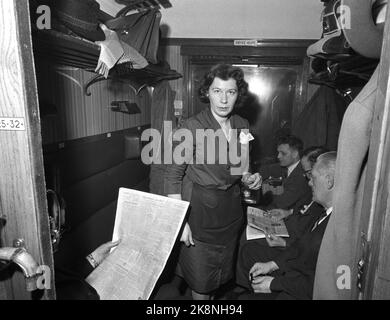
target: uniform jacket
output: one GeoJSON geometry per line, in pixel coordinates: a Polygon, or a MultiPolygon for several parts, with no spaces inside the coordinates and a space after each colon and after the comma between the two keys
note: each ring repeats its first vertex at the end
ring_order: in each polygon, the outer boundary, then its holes
{"type": "MultiPolygon", "coordinates": [[[[184,174],[189,181],[207,187],[214,187],[220,189],[227,189],[239,179],[242,175],[231,175],[231,167],[240,167],[240,163],[236,164],[229,156],[229,145],[223,133],[221,138],[226,140],[220,144],[216,138],[215,148],[210,149],[213,154],[207,153],[207,144],[204,139],[196,139],[197,130],[211,129],[212,131],[222,130],[219,124],[212,114],[210,108],[206,108],[196,115],[186,120],[181,128],[187,129],[191,132],[193,139],[191,145],[192,149],[192,153],[187,156],[184,163],[180,164],[176,163],[173,158],[173,164],[167,167],[165,175],[165,190],[166,194],[178,194],[182,193],[184,199],[189,199],[187,190],[182,190],[182,182],[184,174]],[[214,157],[216,164],[208,164],[207,162],[210,156],[214,157]],[[198,159],[202,159],[202,151],[204,160],[203,163],[196,163],[198,159]],[[219,150],[222,144],[224,150],[219,150]],[[225,156],[222,160],[221,155],[225,156]],[[222,162],[226,159],[226,163],[222,162]]],[[[230,119],[231,128],[236,130],[237,149],[240,150],[240,145],[238,137],[243,129],[249,129],[249,122],[237,115],[233,114],[230,119]]],[[[182,143],[178,142],[173,145],[173,151],[178,146],[182,143]]],[[[186,180],[183,184],[186,185],[186,180]]]]}

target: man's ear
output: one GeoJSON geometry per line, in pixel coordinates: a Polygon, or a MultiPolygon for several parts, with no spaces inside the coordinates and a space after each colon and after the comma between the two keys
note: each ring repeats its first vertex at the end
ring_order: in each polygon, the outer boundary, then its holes
{"type": "Polygon", "coordinates": [[[292,150],[292,154],[294,158],[299,160],[300,159],[299,154],[300,153],[296,150],[292,150]]]}
{"type": "Polygon", "coordinates": [[[334,177],[328,174],[327,173],[326,178],[328,190],[332,189],[334,185],[334,177]]]}

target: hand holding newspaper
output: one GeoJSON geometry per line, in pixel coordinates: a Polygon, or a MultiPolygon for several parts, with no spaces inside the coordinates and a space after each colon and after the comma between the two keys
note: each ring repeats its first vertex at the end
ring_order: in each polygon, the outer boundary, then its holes
{"type": "Polygon", "coordinates": [[[283,237],[289,237],[288,231],[283,220],[276,222],[269,216],[267,212],[259,208],[251,207],[249,206],[247,209],[247,228],[246,232],[247,236],[247,240],[257,239],[266,237],[266,234],[272,234],[276,236],[283,237]]]}
{"type": "Polygon", "coordinates": [[[100,265],[88,276],[87,280],[98,292],[102,300],[144,300],[149,299],[155,285],[163,270],[168,259],[183,222],[189,203],[184,201],[120,187],[113,236],[113,241],[121,239],[120,243],[100,265]]]}

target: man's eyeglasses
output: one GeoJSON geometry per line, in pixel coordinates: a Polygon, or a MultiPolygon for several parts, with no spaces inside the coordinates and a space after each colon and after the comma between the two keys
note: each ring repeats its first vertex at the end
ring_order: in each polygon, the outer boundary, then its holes
{"type": "Polygon", "coordinates": [[[308,180],[310,180],[312,176],[311,170],[306,170],[303,174],[304,177],[308,180]]]}

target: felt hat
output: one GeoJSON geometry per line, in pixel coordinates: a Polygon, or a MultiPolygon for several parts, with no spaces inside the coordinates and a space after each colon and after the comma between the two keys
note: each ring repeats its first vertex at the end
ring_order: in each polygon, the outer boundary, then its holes
{"type": "Polygon", "coordinates": [[[351,47],[357,52],[363,56],[370,58],[380,58],[383,36],[383,25],[376,25],[373,15],[373,1],[367,0],[341,0],[341,5],[345,7],[350,14],[350,23],[345,23],[342,29],[345,36],[351,47]]]}
{"type": "Polygon", "coordinates": [[[62,23],[77,35],[91,41],[101,41],[105,40],[105,33],[100,29],[99,24],[100,7],[99,3],[93,0],[56,0],[52,2],[54,12],[60,21],[62,23]]]}
{"type": "Polygon", "coordinates": [[[340,10],[341,0],[329,0],[324,4],[324,8],[322,14],[322,19],[323,33],[321,39],[309,46],[307,50],[307,55],[315,57],[330,58],[337,60],[344,59],[350,57],[353,51],[343,33],[340,21],[340,10]]]}

